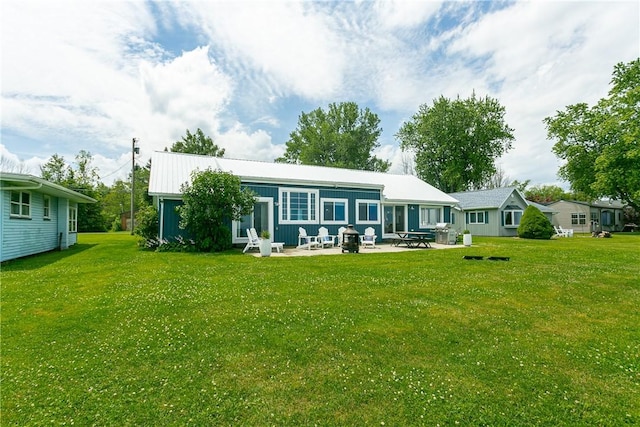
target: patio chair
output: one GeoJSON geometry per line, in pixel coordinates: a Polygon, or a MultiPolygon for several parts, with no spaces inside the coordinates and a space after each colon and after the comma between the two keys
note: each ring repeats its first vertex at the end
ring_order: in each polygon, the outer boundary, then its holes
{"type": "Polygon", "coordinates": [[[569,237],[569,233],[558,226],[554,226],[555,234],[556,232],[555,236],[560,237],[569,237]]]}
{"type": "Polygon", "coordinates": [[[249,249],[254,248],[260,248],[260,240],[254,227],[249,229],[246,229],[247,233],[248,241],[242,253],[246,253],[249,249]]]}
{"type": "Polygon", "coordinates": [[[560,226],[558,226],[558,228],[561,232],[566,234],[566,237],[573,237],[574,231],[573,229],[564,229],[560,226]]]}
{"type": "Polygon", "coordinates": [[[343,234],[345,230],[346,232],[346,227],[342,227],[344,226],[340,227],[339,226],[337,238],[338,240],[337,244],[340,246],[342,245],[343,239],[343,234]]]}
{"type": "Polygon", "coordinates": [[[367,227],[364,232],[364,234],[360,237],[361,241],[361,245],[363,248],[368,247],[376,248],[375,247],[375,241],[377,237],[375,234],[375,230],[371,227],[367,227]]]}
{"type": "Polygon", "coordinates": [[[309,236],[304,228],[300,227],[299,228],[298,248],[306,248],[310,250],[313,248],[319,248],[319,242],[317,236],[309,236]]]}
{"type": "Polygon", "coordinates": [[[320,227],[318,231],[318,239],[319,245],[323,248],[326,246],[334,247],[335,246],[335,242],[336,236],[328,234],[328,229],[325,227],[320,227]]]}

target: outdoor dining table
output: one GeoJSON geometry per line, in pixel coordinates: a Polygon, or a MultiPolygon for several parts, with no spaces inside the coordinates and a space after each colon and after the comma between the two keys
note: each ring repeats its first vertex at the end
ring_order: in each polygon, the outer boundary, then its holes
{"type": "Polygon", "coordinates": [[[421,232],[409,231],[407,232],[397,232],[398,237],[395,241],[395,246],[402,244],[406,244],[407,247],[412,248],[418,248],[422,245],[425,248],[431,248],[430,242],[434,242],[434,237],[433,233],[429,232],[421,232]]]}

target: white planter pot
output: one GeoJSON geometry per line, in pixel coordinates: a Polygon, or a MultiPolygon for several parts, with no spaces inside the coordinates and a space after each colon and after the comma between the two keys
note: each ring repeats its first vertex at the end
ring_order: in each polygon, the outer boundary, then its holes
{"type": "Polygon", "coordinates": [[[260,244],[260,253],[262,257],[268,257],[270,256],[272,252],[271,241],[270,239],[261,239],[260,244]]]}
{"type": "Polygon", "coordinates": [[[471,246],[472,244],[472,235],[470,234],[463,234],[463,242],[464,246],[471,246]]]}

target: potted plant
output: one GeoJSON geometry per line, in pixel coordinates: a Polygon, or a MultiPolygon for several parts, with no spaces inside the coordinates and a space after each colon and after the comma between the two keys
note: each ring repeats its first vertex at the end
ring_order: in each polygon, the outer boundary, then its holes
{"type": "Polygon", "coordinates": [[[268,257],[271,255],[272,251],[270,236],[270,234],[268,230],[262,230],[261,234],[260,235],[261,239],[260,244],[260,252],[262,257],[268,257]]]}
{"type": "Polygon", "coordinates": [[[472,244],[472,236],[469,230],[467,229],[466,228],[463,232],[463,242],[464,246],[471,246],[472,244]]]}

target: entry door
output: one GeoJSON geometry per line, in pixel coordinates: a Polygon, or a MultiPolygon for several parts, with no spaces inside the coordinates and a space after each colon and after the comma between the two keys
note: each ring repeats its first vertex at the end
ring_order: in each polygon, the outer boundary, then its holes
{"type": "Polygon", "coordinates": [[[245,242],[247,241],[247,228],[254,227],[259,235],[264,230],[268,230],[273,237],[273,198],[259,198],[257,203],[254,205],[254,209],[252,213],[243,217],[240,221],[234,221],[234,234],[233,239],[234,243],[245,242]]]}
{"type": "Polygon", "coordinates": [[[402,205],[398,205],[394,206],[384,206],[384,233],[391,235],[395,233],[400,232],[407,231],[406,222],[406,206],[402,205]]]}

